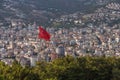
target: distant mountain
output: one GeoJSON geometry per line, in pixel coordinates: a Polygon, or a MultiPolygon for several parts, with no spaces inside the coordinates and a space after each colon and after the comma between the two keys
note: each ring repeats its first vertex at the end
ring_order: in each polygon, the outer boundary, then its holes
{"type": "Polygon", "coordinates": [[[79,11],[81,12],[88,13],[93,11],[97,9],[96,8],[103,6],[107,4],[112,1],[115,1],[120,2],[120,0],[0,0],[0,21],[4,20],[7,21],[13,19],[21,19],[23,20],[32,22],[35,21],[42,23],[43,23],[47,22],[50,18],[54,18],[63,14],[67,14],[72,13],[79,11]]]}

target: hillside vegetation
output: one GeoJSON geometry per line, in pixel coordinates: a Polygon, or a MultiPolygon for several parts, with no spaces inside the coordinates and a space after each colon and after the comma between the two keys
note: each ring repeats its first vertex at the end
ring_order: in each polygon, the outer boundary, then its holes
{"type": "Polygon", "coordinates": [[[110,57],[107,58],[103,57],[90,57],[86,56],[86,57],[75,58],[68,56],[68,57],[56,59],[55,61],[47,63],[48,62],[40,62],[34,67],[22,67],[18,64],[20,63],[14,62],[15,63],[11,66],[13,67],[3,64],[5,63],[0,62],[0,80],[120,80],[120,58],[110,57]]]}

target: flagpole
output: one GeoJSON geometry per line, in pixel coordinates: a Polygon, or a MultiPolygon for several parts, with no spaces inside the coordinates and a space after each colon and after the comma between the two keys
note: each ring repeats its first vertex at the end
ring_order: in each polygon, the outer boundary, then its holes
{"type": "MultiPolygon", "coordinates": [[[[40,44],[42,48],[42,45],[43,39],[46,41],[50,41],[50,34],[41,26],[39,26],[39,34],[40,44]],[[41,39],[42,39],[42,40],[41,41],[41,39]]],[[[46,43],[47,43],[48,42],[46,42],[46,43]]]]}

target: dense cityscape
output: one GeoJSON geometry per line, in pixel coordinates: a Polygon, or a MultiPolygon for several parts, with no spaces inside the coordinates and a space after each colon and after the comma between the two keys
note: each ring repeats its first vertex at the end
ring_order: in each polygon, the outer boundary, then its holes
{"type": "MultiPolygon", "coordinates": [[[[70,55],[75,57],[88,55],[93,56],[114,56],[118,57],[120,54],[120,49],[119,51],[120,45],[120,29],[112,28],[114,27],[105,26],[105,24],[101,25],[99,25],[103,27],[98,27],[90,25],[91,26],[83,28],[79,28],[77,27],[68,29],[62,28],[54,29],[56,28],[46,28],[46,29],[51,35],[51,39],[50,41],[46,41],[38,38],[38,28],[36,24],[25,26],[19,26],[23,24],[18,23],[20,24],[19,25],[15,23],[13,22],[11,26],[8,27],[10,28],[1,27],[0,30],[0,43],[1,53],[0,53],[2,61],[6,63],[7,64],[11,65],[14,59],[18,60],[22,65],[26,64],[30,64],[30,60],[38,61],[39,60],[44,60],[49,62],[50,61],[62,56],[70,55]]],[[[118,25],[114,26],[116,27],[120,26],[118,25]]]]}

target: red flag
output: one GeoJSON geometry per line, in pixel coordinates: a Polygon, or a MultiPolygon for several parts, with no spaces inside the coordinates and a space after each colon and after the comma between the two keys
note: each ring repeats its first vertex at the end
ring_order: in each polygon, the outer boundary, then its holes
{"type": "Polygon", "coordinates": [[[40,26],[39,29],[39,38],[42,38],[46,40],[47,41],[51,40],[50,39],[50,34],[44,29],[40,26]]]}

